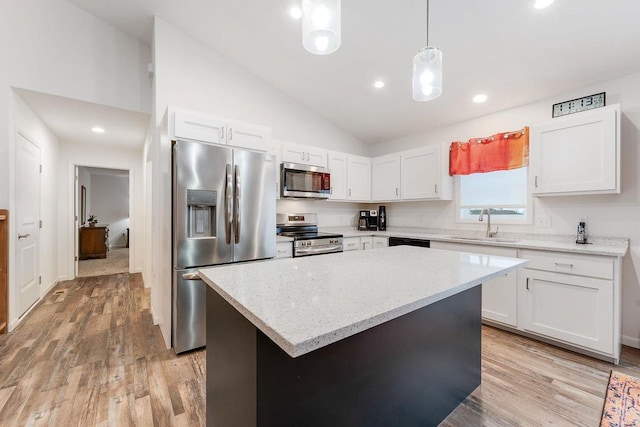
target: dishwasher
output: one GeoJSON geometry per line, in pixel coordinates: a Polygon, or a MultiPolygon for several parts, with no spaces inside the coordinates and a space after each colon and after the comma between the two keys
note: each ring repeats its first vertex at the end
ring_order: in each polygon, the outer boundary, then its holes
{"type": "Polygon", "coordinates": [[[409,238],[399,237],[393,237],[389,237],[388,246],[399,246],[403,245],[408,246],[414,246],[430,248],[430,240],[422,239],[409,238]]]}

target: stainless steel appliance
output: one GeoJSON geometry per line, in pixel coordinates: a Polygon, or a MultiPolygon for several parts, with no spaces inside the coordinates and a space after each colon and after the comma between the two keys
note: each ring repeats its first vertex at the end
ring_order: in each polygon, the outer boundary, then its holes
{"type": "Polygon", "coordinates": [[[206,284],[200,280],[193,280],[193,274],[200,267],[275,257],[276,252],[275,235],[275,190],[272,184],[276,171],[274,157],[262,153],[190,141],[178,140],[173,143],[173,190],[172,194],[173,210],[173,227],[172,340],[173,349],[178,353],[204,346],[205,342],[206,284]]]}
{"type": "Polygon", "coordinates": [[[281,197],[288,198],[299,198],[326,199],[330,197],[331,187],[329,170],[322,167],[305,165],[290,163],[282,163],[281,168],[281,197]]]}
{"type": "Polygon", "coordinates": [[[376,210],[370,210],[369,213],[369,220],[368,229],[370,230],[377,231],[378,227],[378,211],[376,210]]]}
{"type": "Polygon", "coordinates": [[[293,257],[298,257],[343,252],[343,236],[340,234],[318,232],[317,219],[317,214],[313,213],[293,214],[283,214],[277,213],[277,234],[293,238],[293,257]]]}
{"type": "Polygon", "coordinates": [[[359,212],[358,229],[358,230],[362,231],[366,231],[369,230],[369,210],[362,210],[359,212]]]}

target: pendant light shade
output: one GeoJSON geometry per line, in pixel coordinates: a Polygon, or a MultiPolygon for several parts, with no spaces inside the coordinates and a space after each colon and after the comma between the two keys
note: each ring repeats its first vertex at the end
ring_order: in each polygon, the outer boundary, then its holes
{"type": "Polygon", "coordinates": [[[429,0],[426,0],[426,22],[427,26],[426,37],[427,47],[420,49],[413,59],[413,76],[412,80],[413,98],[416,101],[427,101],[435,99],[441,95],[443,90],[442,79],[442,53],[440,49],[429,45],[429,0]]]}
{"type": "Polygon", "coordinates": [[[413,59],[413,99],[417,101],[428,101],[439,97],[442,93],[442,52],[436,47],[429,46],[419,50],[413,59]]]}
{"type": "Polygon", "coordinates": [[[308,52],[319,55],[325,55],[335,52],[339,47],[341,43],[341,0],[302,0],[302,32],[303,46],[308,52]]]}

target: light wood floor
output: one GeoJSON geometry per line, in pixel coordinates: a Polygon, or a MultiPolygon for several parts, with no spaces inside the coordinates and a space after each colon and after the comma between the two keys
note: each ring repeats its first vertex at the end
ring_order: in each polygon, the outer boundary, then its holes
{"type": "MultiPolygon", "coordinates": [[[[158,328],[153,326],[149,310],[149,290],[143,288],[140,274],[119,274],[90,278],[80,278],[58,284],[11,334],[0,336],[0,426],[40,425],[59,426],[205,426],[205,351],[197,351],[178,357],[165,348],[158,328]]],[[[443,426],[508,426],[569,425],[598,426],[609,373],[613,365],[488,327],[483,327],[482,385],[443,422],[443,426]]],[[[640,350],[624,347],[622,363],[616,369],[640,377],[640,350]]]]}

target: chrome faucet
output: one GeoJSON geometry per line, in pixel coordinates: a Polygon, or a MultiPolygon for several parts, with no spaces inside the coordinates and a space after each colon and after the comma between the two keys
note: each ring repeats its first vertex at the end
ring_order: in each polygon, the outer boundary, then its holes
{"type": "Polygon", "coordinates": [[[483,215],[485,211],[487,214],[487,226],[486,237],[489,238],[496,237],[498,233],[499,227],[497,227],[495,232],[491,231],[490,213],[490,209],[488,208],[483,208],[480,213],[479,217],[479,221],[482,222],[483,220],[483,215]]]}

